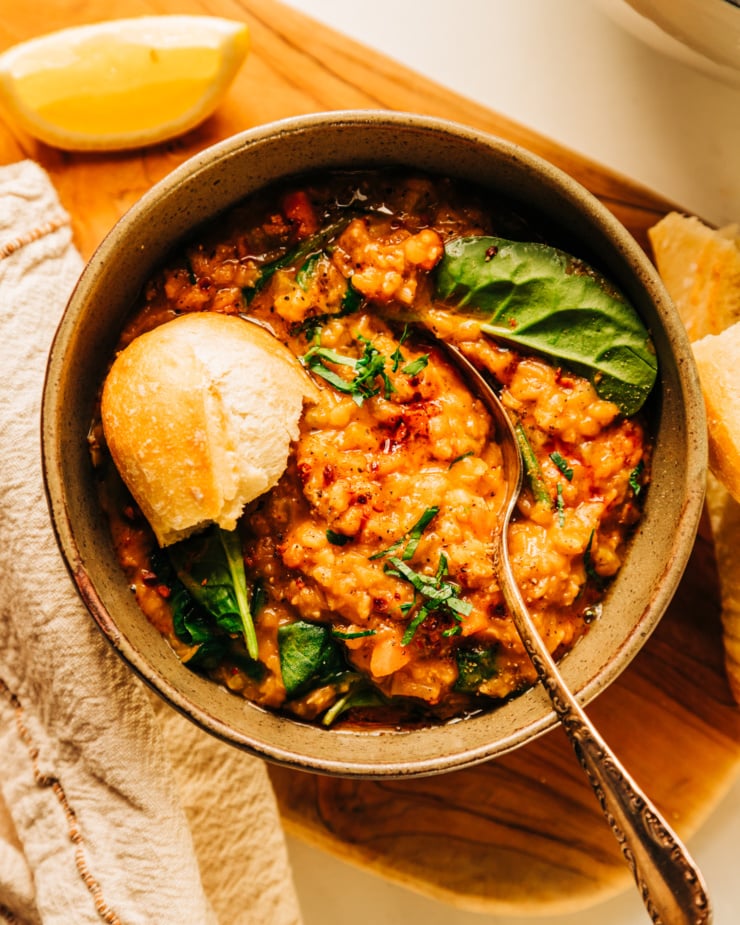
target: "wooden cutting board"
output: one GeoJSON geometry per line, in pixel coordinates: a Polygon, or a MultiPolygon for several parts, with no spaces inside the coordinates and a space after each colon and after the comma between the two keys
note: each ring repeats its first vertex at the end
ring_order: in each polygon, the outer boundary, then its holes
{"type": "MultiPolygon", "coordinates": [[[[423,893],[474,910],[507,913],[558,913],[587,906],[629,886],[627,870],[563,734],[557,728],[536,742],[497,761],[442,776],[408,781],[347,781],[273,768],[271,774],[286,828],[318,846],[423,893]]],[[[7,4],[0,22],[0,49],[45,31],[97,20],[152,13],[207,13],[245,20],[251,28],[252,51],[221,110],[200,128],[175,141],[152,149],[107,155],[61,153],[35,142],[6,120],[0,123],[0,164],[31,157],[48,170],[72,219],[76,244],[87,258],[119,216],[161,177],[195,152],[237,131],[280,118],[322,110],[384,108],[416,112],[453,119],[520,143],[569,172],[600,198],[647,248],[647,228],[673,206],[648,190],[408,70],[272,0],[111,0],[79,3],[44,5],[42,27],[34,4],[7,4]]],[[[723,671],[717,582],[712,548],[705,531],[699,539],[676,598],[654,635],[624,674],[590,706],[589,713],[626,765],[685,839],[693,833],[728,789],[740,765],[740,712],[732,701],[723,671]]]]}

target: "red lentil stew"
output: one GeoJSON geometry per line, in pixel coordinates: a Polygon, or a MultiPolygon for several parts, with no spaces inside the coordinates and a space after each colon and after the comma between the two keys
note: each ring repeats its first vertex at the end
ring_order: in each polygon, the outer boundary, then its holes
{"type": "Polygon", "coordinates": [[[118,556],[142,610],[187,665],[262,706],[325,725],[412,725],[443,721],[490,708],[532,685],[535,675],[505,607],[491,558],[505,478],[489,414],[437,347],[422,335],[425,328],[457,344],[495,383],[522,440],[529,475],[507,537],[515,575],[548,648],[560,658],[600,615],[600,602],[620,566],[649,481],[650,441],[641,406],[656,376],[649,338],[634,312],[597,272],[545,242],[541,228],[490,195],[446,179],[404,172],[365,171],[306,176],[250,197],[184,244],[151,279],[121,338],[121,344],[185,311],[245,314],[266,324],[300,359],[321,387],[319,400],[306,408],[285,474],[275,488],[248,505],[234,534],[224,538],[215,527],[163,551],[118,478],[96,421],[90,440],[118,556]],[[242,556],[258,658],[248,655],[242,621],[219,557],[231,542],[242,556]],[[636,376],[608,364],[622,343],[640,357],[636,376]],[[598,351],[577,326],[597,328],[598,351]],[[563,291],[578,305],[563,306],[563,291]]]}

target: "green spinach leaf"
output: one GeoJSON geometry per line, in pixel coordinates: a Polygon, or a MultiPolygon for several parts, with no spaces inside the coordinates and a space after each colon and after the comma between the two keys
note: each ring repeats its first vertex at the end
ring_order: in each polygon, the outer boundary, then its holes
{"type": "Polygon", "coordinates": [[[339,698],[326,712],[322,718],[322,725],[329,726],[342,714],[356,707],[375,707],[382,706],[387,702],[380,692],[369,684],[365,679],[357,678],[352,683],[348,692],[339,698]]]}
{"type": "Polygon", "coordinates": [[[174,581],[170,600],[173,616],[173,626],[177,637],[188,645],[197,645],[211,641],[214,636],[214,625],[210,614],[196,602],[179,580],[174,581]]]}
{"type": "Polygon", "coordinates": [[[240,541],[236,531],[227,531],[214,527],[171,546],[169,551],[170,559],[180,581],[195,601],[213,617],[217,625],[227,633],[243,633],[248,654],[253,660],[258,658],[257,640],[250,605],[240,541]]]}
{"type": "Polygon", "coordinates": [[[465,693],[477,693],[482,684],[498,673],[498,651],[496,646],[487,648],[476,646],[468,648],[461,647],[457,651],[456,656],[458,671],[458,678],[454,686],[454,690],[465,693]]]}
{"type": "Polygon", "coordinates": [[[330,627],[305,621],[298,621],[278,627],[278,643],[280,664],[283,681],[288,698],[292,699],[313,688],[321,686],[337,679],[348,670],[339,644],[333,639],[330,627]]]}
{"type": "Polygon", "coordinates": [[[540,464],[521,423],[517,422],[514,428],[524,467],[535,501],[551,507],[552,500],[545,481],[540,464]]]}
{"type": "Polygon", "coordinates": [[[481,329],[502,342],[544,354],[589,379],[600,396],[615,403],[625,415],[634,414],[643,405],[657,378],[657,360],[649,334],[633,307],[603,276],[581,261],[565,252],[539,243],[512,241],[492,236],[459,237],[448,242],[436,273],[436,297],[463,313],[482,319],[481,329]]]}

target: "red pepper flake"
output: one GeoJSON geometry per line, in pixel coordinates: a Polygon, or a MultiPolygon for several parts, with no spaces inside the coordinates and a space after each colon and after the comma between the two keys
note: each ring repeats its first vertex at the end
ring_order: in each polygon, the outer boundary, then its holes
{"type": "Polygon", "coordinates": [[[297,238],[301,239],[317,233],[319,226],[313,206],[307,194],[303,191],[296,191],[286,195],[283,200],[283,212],[288,221],[294,226],[297,238]]]}
{"type": "Polygon", "coordinates": [[[484,258],[486,262],[492,260],[498,253],[499,249],[496,245],[492,245],[486,250],[484,258]]]}

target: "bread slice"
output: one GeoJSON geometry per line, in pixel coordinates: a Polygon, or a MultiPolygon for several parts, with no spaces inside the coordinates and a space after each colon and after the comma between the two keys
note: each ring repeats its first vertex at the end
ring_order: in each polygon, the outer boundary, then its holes
{"type": "Polygon", "coordinates": [[[740,242],[736,225],[715,231],[697,218],[672,212],[648,230],[656,265],[686,327],[692,343],[707,411],[710,472],[707,481],[706,506],[714,540],[721,599],[726,672],[733,696],[740,704],[740,242]]]}
{"type": "Polygon", "coordinates": [[[648,231],[657,269],[683,321],[691,340],[696,340],[708,334],[716,334],[740,319],[740,241],[736,224],[716,231],[695,217],[671,212],[648,231]]]}
{"type": "Polygon", "coordinates": [[[735,702],[740,703],[740,505],[719,480],[709,473],[707,482],[706,507],[712,532],[720,587],[723,639],[726,673],[735,702]]]}
{"type": "Polygon", "coordinates": [[[707,414],[709,461],[710,469],[736,500],[740,503],[740,322],[736,322],[718,334],[710,334],[694,342],[692,347],[698,371],[707,414]]]}
{"type": "Polygon", "coordinates": [[[247,503],[274,486],[286,468],[291,441],[297,439],[304,398],[315,394],[315,387],[289,350],[260,326],[233,316],[208,312],[183,315],[137,337],[116,357],[103,386],[101,412],[104,435],[114,463],[162,546],[169,545],[212,523],[232,530],[247,503]]]}

